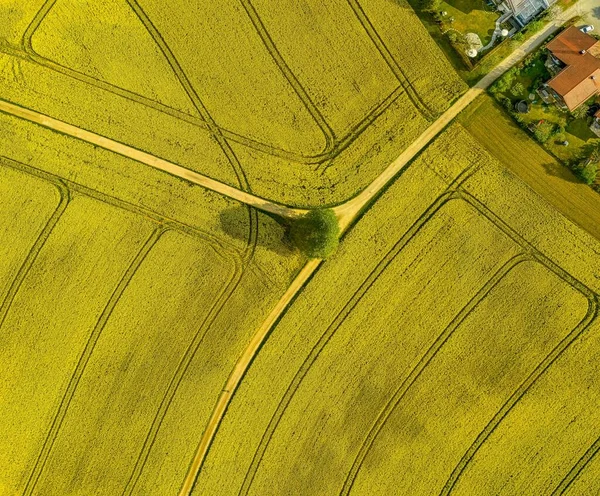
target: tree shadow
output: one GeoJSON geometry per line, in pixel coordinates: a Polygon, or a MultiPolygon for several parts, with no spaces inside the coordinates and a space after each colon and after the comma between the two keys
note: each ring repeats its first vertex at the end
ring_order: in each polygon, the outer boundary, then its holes
{"type": "MultiPolygon", "coordinates": [[[[258,228],[257,245],[265,248],[270,251],[282,256],[289,256],[295,249],[289,238],[289,225],[286,219],[273,215],[267,214],[263,212],[258,212],[258,228]]],[[[220,212],[219,217],[220,225],[224,233],[228,236],[239,241],[248,242],[249,238],[249,216],[248,207],[240,205],[235,207],[228,208],[220,212]]]]}
{"type": "Polygon", "coordinates": [[[579,179],[565,166],[557,162],[551,162],[542,164],[546,173],[549,175],[562,179],[568,182],[575,183],[580,183],[579,179]]]}

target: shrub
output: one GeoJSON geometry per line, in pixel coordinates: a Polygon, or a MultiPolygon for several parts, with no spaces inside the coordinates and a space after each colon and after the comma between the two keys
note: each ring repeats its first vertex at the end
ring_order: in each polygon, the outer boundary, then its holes
{"type": "Polygon", "coordinates": [[[550,122],[545,121],[539,123],[536,127],[534,133],[535,138],[541,143],[545,143],[556,133],[556,128],[554,124],[550,122]]]}
{"type": "Polygon", "coordinates": [[[309,213],[293,221],[290,227],[290,237],[294,244],[304,253],[310,257],[326,259],[335,252],[339,241],[339,226],[337,218],[334,212],[330,209],[316,209],[309,212],[309,213]]]}
{"type": "Polygon", "coordinates": [[[586,104],[583,104],[571,112],[571,113],[575,119],[581,119],[587,117],[587,115],[590,109],[590,106],[586,104]]]}
{"type": "Polygon", "coordinates": [[[514,96],[518,96],[522,94],[525,90],[524,86],[522,83],[518,82],[510,89],[512,95],[514,96]]]}
{"type": "Polygon", "coordinates": [[[575,170],[576,175],[584,182],[589,185],[591,185],[595,183],[597,176],[597,162],[589,162],[584,165],[583,164],[575,170]]]}

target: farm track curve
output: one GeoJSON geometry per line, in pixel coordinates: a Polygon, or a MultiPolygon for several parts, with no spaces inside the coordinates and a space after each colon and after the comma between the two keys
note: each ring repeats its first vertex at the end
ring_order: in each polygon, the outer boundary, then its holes
{"type": "Polygon", "coordinates": [[[180,490],[180,495],[190,494],[208,451],[229,404],[250,365],[264,342],[267,338],[275,324],[300,290],[309,280],[323,261],[316,259],[311,259],[304,266],[272,310],[267,318],[254,335],[249,344],[236,364],[219,397],[208,422],[185,479],[180,490]]]}
{"type": "MultiPolygon", "coordinates": [[[[346,202],[333,208],[338,218],[342,234],[350,228],[352,224],[369,204],[393,179],[401,169],[405,166],[423,149],[465,108],[507,70],[513,65],[540,46],[544,39],[556,31],[575,11],[573,7],[564,12],[563,16],[555,20],[504,59],[473,87],[460,98],[426,130],[364,190],[360,194],[346,202]]],[[[233,395],[229,393],[223,400],[219,400],[201,442],[201,446],[192,462],[179,496],[189,496],[210,447],[210,443],[214,437],[233,395]]],[[[311,259],[312,272],[303,276],[303,282],[299,284],[292,283],[299,293],[320,264],[314,264],[311,259]]],[[[278,315],[274,316],[271,326],[281,317],[287,306],[278,304],[274,310],[280,309],[278,315]]],[[[242,358],[236,365],[236,369],[240,366],[245,364],[246,368],[252,363],[242,358]]],[[[246,369],[237,374],[243,377],[246,369]]],[[[268,337],[270,329],[263,334],[268,337]]],[[[309,268],[307,263],[303,270],[309,268]]],[[[291,295],[290,301],[296,295],[291,295]]]]}
{"type": "MultiPolygon", "coordinates": [[[[268,201],[183,168],[167,161],[115,141],[21,107],[5,101],[0,101],[0,111],[16,116],[94,144],[159,169],[257,208],[279,215],[293,217],[306,211],[300,209],[293,209],[268,201]]],[[[393,178],[397,172],[434,138],[461,110],[517,60],[537,47],[536,43],[544,39],[550,32],[546,29],[528,41],[523,48],[516,51],[498,66],[475,87],[471,89],[442,116],[431,125],[417,140],[411,148],[411,153],[403,154],[386,169],[363,193],[354,199],[335,208],[339,218],[343,231],[347,230],[362,210],[393,178]]],[[[264,324],[271,323],[267,326],[263,325],[263,337],[266,337],[289,303],[296,295],[320,265],[321,260],[310,260],[268,317],[264,324]]],[[[223,399],[219,399],[214,413],[222,412],[216,418],[216,427],[211,437],[215,434],[223,414],[226,410],[233,392],[223,399]]],[[[191,479],[193,484],[209,445],[207,445],[203,456],[194,458],[186,481],[191,479]]],[[[245,362],[240,359],[232,375],[239,377],[238,384],[251,362],[251,358],[245,362]]],[[[554,22],[552,33],[562,23],[554,22]]],[[[251,219],[251,226],[257,221],[251,219]]],[[[190,494],[182,490],[181,494],[190,494]]]]}

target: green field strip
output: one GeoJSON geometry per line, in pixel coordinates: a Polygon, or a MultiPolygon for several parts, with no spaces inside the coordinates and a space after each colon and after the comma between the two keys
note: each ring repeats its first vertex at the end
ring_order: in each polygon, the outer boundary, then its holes
{"type": "Polygon", "coordinates": [[[419,20],[413,10],[405,0],[347,0],[362,19],[374,42],[379,46],[386,59],[412,96],[413,100],[423,113],[431,116],[446,110],[447,106],[468,88],[458,76],[419,20]],[[402,25],[403,29],[397,27],[402,25]]]}
{"type": "Polygon", "coordinates": [[[215,299],[235,274],[235,267],[215,251],[211,245],[172,231],[167,231],[148,254],[125,288],[105,322],[75,391],[34,493],[66,494],[75,489],[80,493],[99,492],[118,494],[123,490],[157,412],[179,365],[185,360],[186,350],[202,327],[202,323],[210,312],[210,306],[200,304],[215,299]],[[123,437],[121,429],[126,427],[128,435],[123,437]],[[80,472],[85,465],[85,473],[80,472]]]}
{"type": "Polygon", "coordinates": [[[306,156],[320,153],[327,144],[323,133],[267,51],[239,2],[231,0],[217,3],[208,2],[191,5],[181,3],[182,15],[174,18],[164,4],[155,0],[137,1],[174,54],[217,125],[235,133],[280,149],[306,156]]]}
{"type": "Polygon", "coordinates": [[[99,4],[87,4],[70,0],[52,0],[51,7],[37,25],[28,30],[24,45],[42,60],[37,61],[59,70],[66,70],[68,75],[75,77],[83,76],[145,98],[144,103],[154,102],[192,116],[197,116],[196,110],[169,65],[143,25],[126,3],[115,0],[107,0],[99,4]]]}
{"type": "Polygon", "coordinates": [[[47,183],[35,177],[12,169],[0,163],[0,197],[2,204],[0,214],[0,327],[23,280],[45,242],[63,213],[69,201],[69,194],[64,185],[58,181],[47,183]]]}
{"type": "MultiPolygon", "coordinates": [[[[513,173],[503,168],[490,154],[482,160],[489,165],[467,180],[464,188],[469,191],[469,198],[484,213],[501,212],[504,220],[510,223],[510,229],[530,246],[534,246],[538,255],[544,256],[547,264],[551,265],[551,270],[567,278],[583,292],[591,297],[591,293],[600,294],[600,257],[598,257],[598,240],[570,220],[550,204],[513,173]]],[[[474,141],[473,146],[483,150],[474,141]]]]}
{"type": "Polygon", "coordinates": [[[520,401],[506,416],[471,460],[453,489],[452,494],[468,494],[475,483],[482,491],[501,491],[505,494],[553,494],[587,453],[597,439],[599,418],[597,409],[598,395],[596,386],[598,379],[598,322],[594,321],[587,332],[583,333],[547,370],[520,401]],[[503,453],[511,455],[502,457],[503,453]]]}
{"type": "MultiPolygon", "coordinates": [[[[487,421],[553,347],[569,334],[586,313],[587,299],[541,264],[526,260],[512,269],[467,315],[437,354],[426,366],[412,386],[401,396],[361,464],[350,494],[388,494],[392,491],[422,495],[438,494],[454,464],[459,460],[471,441],[487,421]],[[568,306],[572,310],[566,316],[563,309],[568,306]],[[511,301],[519,301],[519,305],[510,305],[511,301]]],[[[480,486],[473,486],[468,494],[480,491],[480,486]]]]}
{"type": "Polygon", "coordinates": [[[134,215],[75,194],[28,271],[14,297],[2,327],[4,342],[2,349],[3,377],[0,405],[0,411],[3,418],[0,446],[2,474],[10,493],[22,493],[59,403],[84,344],[112,291],[151,229],[150,223],[134,215]]]}
{"type": "Polygon", "coordinates": [[[434,342],[438,333],[445,328],[504,262],[517,254],[521,249],[467,204],[443,196],[398,243],[385,257],[321,337],[297,373],[273,418],[255,458],[256,482],[243,487],[241,494],[261,494],[269,487],[277,487],[279,493],[304,493],[319,480],[321,485],[318,492],[333,493],[342,486],[345,474],[354,457],[351,453],[359,446],[363,432],[385,403],[387,394],[410,369],[410,364],[434,342]],[[287,469],[282,478],[274,481],[273,462],[277,460],[279,475],[283,466],[287,469]],[[452,282],[457,266],[465,266],[460,281],[452,282]],[[319,430],[319,440],[303,437],[319,430]],[[345,425],[354,425],[355,429],[345,432],[345,425]]]}
{"type": "Polygon", "coordinates": [[[597,220],[600,215],[600,196],[587,186],[579,182],[568,168],[560,163],[513,122],[511,118],[488,95],[479,98],[460,115],[459,121],[478,142],[480,146],[484,148],[504,166],[525,182],[536,192],[568,218],[600,240],[600,225],[597,220]]]}
{"type": "Polygon", "coordinates": [[[316,0],[284,1],[279,4],[282,11],[273,9],[267,0],[244,0],[254,6],[258,17],[264,25],[266,33],[303,86],[336,135],[341,137],[348,133],[397,89],[398,83],[394,75],[371,42],[345,0],[333,0],[325,4],[316,0]]]}

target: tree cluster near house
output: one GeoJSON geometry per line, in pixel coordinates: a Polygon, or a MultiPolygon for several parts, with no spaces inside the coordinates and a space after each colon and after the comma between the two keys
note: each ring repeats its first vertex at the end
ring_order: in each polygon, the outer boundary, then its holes
{"type": "Polygon", "coordinates": [[[600,79],[593,78],[596,65],[600,77],[600,45],[597,40],[581,32],[577,27],[571,26],[552,39],[543,47],[506,72],[489,90],[494,97],[521,127],[561,162],[569,167],[584,182],[590,185],[595,183],[597,174],[598,152],[600,148],[600,131],[594,131],[600,120],[600,79]]]}

